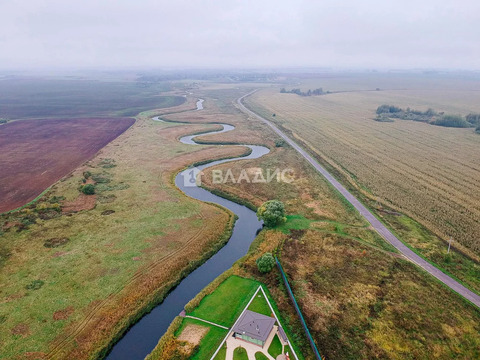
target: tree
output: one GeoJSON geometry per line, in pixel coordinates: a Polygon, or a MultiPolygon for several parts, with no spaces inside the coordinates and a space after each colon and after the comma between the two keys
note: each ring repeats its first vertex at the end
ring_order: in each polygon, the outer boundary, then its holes
{"type": "Polygon", "coordinates": [[[260,206],[257,211],[257,215],[258,219],[263,220],[266,227],[274,227],[286,221],[284,204],[280,201],[276,200],[269,200],[260,206]]]}
{"type": "Polygon", "coordinates": [[[266,253],[259,257],[256,261],[257,267],[260,272],[263,273],[267,273],[271,271],[275,265],[275,260],[272,254],[270,253],[266,253]]]}
{"type": "Polygon", "coordinates": [[[82,192],[83,193],[87,195],[91,195],[95,194],[95,189],[94,185],[90,184],[85,184],[87,185],[82,186],[81,190],[82,192]]]}
{"type": "Polygon", "coordinates": [[[466,121],[474,125],[479,125],[480,127],[480,114],[477,114],[471,113],[466,116],[466,121]]]}

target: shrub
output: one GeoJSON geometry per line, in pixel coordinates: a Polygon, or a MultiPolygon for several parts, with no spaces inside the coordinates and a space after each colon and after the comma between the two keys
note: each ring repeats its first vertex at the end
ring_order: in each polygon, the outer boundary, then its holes
{"type": "Polygon", "coordinates": [[[65,245],[70,240],[67,238],[50,238],[52,239],[47,239],[44,243],[44,247],[49,248],[54,248],[65,245]]]}
{"type": "Polygon", "coordinates": [[[64,200],[65,200],[65,196],[53,196],[53,197],[49,199],[49,202],[53,204],[58,203],[64,200]]]}
{"type": "Polygon", "coordinates": [[[38,279],[33,281],[32,282],[24,287],[28,290],[37,290],[41,288],[44,284],[44,281],[38,279]]]}
{"type": "Polygon", "coordinates": [[[286,142],[284,139],[276,139],[275,142],[275,146],[278,147],[282,147],[286,146],[287,143],[286,142]]]}
{"type": "Polygon", "coordinates": [[[403,110],[400,108],[392,105],[388,105],[384,104],[384,105],[379,106],[376,111],[377,114],[402,112],[401,111],[403,110]]]}
{"type": "Polygon", "coordinates": [[[94,183],[104,184],[108,183],[111,181],[110,177],[112,177],[108,174],[104,173],[102,174],[92,174],[91,178],[96,182],[94,183]]]}
{"type": "Polygon", "coordinates": [[[477,114],[471,113],[466,116],[466,121],[473,125],[478,125],[480,128],[480,114],[477,114]]]}
{"type": "Polygon", "coordinates": [[[0,119],[0,126],[2,124],[6,124],[7,122],[7,120],[5,119],[0,119]]]}
{"type": "Polygon", "coordinates": [[[81,192],[85,194],[86,195],[91,195],[95,194],[95,186],[91,184],[87,184],[81,187],[81,192]]]}
{"type": "Polygon", "coordinates": [[[432,124],[440,126],[448,127],[463,128],[471,127],[471,124],[465,120],[465,119],[460,116],[456,115],[443,115],[442,117],[433,122],[432,123],[432,124]]]}
{"type": "Polygon", "coordinates": [[[60,211],[61,209],[60,205],[57,203],[43,202],[45,203],[40,203],[36,206],[35,211],[38,212],[44,212],[50,210],[60,211]]]}
{"type": "Polygon", "coordinates": [[[258,219],[263,220],[266,227],[274,227],[286,221],[284,204],[280,201],[276,200],[269,200],[260,206],[257,211],[257,215],[258,219]]]}
{"type": "Polygon", "coordinates": [[[260,257],[256,260],[257,267],[260,272],[263,273],[268,273],[272,270],[275,265],[275,260],[272,254],[270,253],[266,253],[260,257]]]}
{"type": "Polygon", "coordinates": [[[394,122],[394,120],[387,115],[389,114],[381,113],[383,114],[378,114],[374,119],[375,121],[382,122],[394,122]]]}
{"type": "Polygon", "coordinates": [[[90,171],[86,171],[84,173],[83,171],[83,176],[86,180],[87,179],[92,175],[90,171]]]}
{"type": "Polygon", "coordinates": [[[476,129],[476,133],[480,134],[480,124],[476,129]]]}

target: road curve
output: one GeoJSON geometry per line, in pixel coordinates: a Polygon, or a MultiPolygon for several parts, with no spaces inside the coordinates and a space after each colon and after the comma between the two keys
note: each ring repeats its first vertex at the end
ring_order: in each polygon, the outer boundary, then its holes
{"type": "Polygon", "coordinates": [[[270,127],[277,134],[305,158],[318,172],[324,176],[331,185],[340,192],[386,241],[392,245],[404,255],[409,260],[417,265],[436,278],[451,289],[465,298],[476,306],[480,308],[480,296],[470,290],[425,260],[414,252],[403,243],[381,222],[354,196],[341,184],[322,166],[295,142],[271,122],[250,110],[243,105],[242,100],[256,91],[255,90],[237,99],[240,110],[249,115],[261,121],[270,127]]]}

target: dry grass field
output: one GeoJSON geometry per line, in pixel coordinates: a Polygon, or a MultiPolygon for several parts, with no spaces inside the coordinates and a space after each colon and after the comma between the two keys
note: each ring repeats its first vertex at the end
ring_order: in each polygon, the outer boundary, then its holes
{"type": "MultiPolygon", "coordinates": [[[[206,125],[182,126],[152,121],[149,116],[173,110],[169,109],[142,114],[131,128],[108,145],[93,159],[56,184],[40,200],[21,211],[1,216],[0,269],[0,352],[5,359],[31,359],[54,358],[85,359],[94,358],[143,311],[160,300],[180,276],[227,240],[233,221],[233,215],[223,209],[188,198],[175,188],[172,181],[174,173],[189,164],[211,158],[243,154],[244,148],[194,147],[178,143],[177,138],[183,134],[208,129],[206,125]],[[96,195],[89,196],[81,195],[78,189],[87,170],[92,175],[87,182],[96,182],[96,195]]],[[[194,109],[196,98],[179,107],[172,111],[194,109]]]]}
{"type": "Polygon", "coordinates": [[[142,113],[132,127],[107,146],[93,159],[56,184],[41,200],[22,211],[1,217],[0,268],[0,352],[4,358],[21,359],[64,358],[85,359],[96,358],[129,324],[131,319],[161,299],[180,274],[221,244],[232,225],[233,217],[223,209],[187,198],[172,183],[174,173],[189,164],[210,159],[243,154],[246,148],[227,146],[189,146],[177,141],[182,135],[219,127],[212,123],[225,122],[236,126],[236,130],[228,133],[201,137],[206,142],[246,143],[267,145],[273,151],[260,159],[220,165],[217,169],[230,168],[236,175],[244,168],[270,169],[287,167],[294,170],[295,181],[291,183],[242,184],[213,184],[208,173],[203,184],[239,201],[256,206],[269,199],[278,198],[285,203],[289,214],[287,223],[274,230],[261,231],[247,255],[229,272],[259,280],[267,285],[295,341],[308,360],[312,358],[297,319],[276,272],[265,275],[258,273],[255,261],[262,252],[278,250],[320,349],[329,359],[358,357],[395,359],[397,353],[408,357],[409,350],[419,358],[431,351],[441,360],[462,354],[467,358],[478,357],[479,339],[477,326],[480,315],[477,310],[405,261],[358,217],[356,213],[288,146],[275,147],[276,137],[266,126],[241,114],[231,101],[248,92],[250,86],[208,84],[194,94],[205,99],[203,112],[193,112],[195,98],[176,108],[142,113]],[[78,189],[87,170],[92,174],[87,182],[96,182],[97,195],[89,196],[79,195],[78,189]],[[169,120],[199,123],[192,126],[150,121],[150,116],[161,113],[169,120]],[[436,321],[432,328],[423,314],[436,321]],[[320,317],[324,321],[322,332],[317,328],[320,317]]]}
{"type": "Polygon", "coordinates": [[[377,214],[390,224],[402,239],[423,255],[436,263],[478,291],[479,267],[466,260],[468,265],[462,264],[462,259],[443,258],[447,240],[452,237],[454,241],[453,246],[478,261],[480,256],[480,156],[480,136],[471,129],[456,129],[429,125],[412,121],[398,120],[392,123],[373,122],[376,108],[383,103],[425,110],[430,107],[438,111],[463,115],[473,112],[480,112],[480,81],[462,79],[413,77],[404,79],[392,77],[390,87],[397,90],[363,91],[358,89],[387,89],[389,78],[346,77],[309,80],[294,86],[306,89],[323,86],[324,90],[359,90],[308,97],[303,97],[293,94],[282,94],[276,89],[261,90],[246,100],[249,106],[286,129],[344,182],[357,192],[369,206],[377,210],[377,214]],[[432,236],[416,221],[438,236],[432,236]],[[398,216],[389,210],[397,211],[408,216],[398,216]]]}
{"type": "MultiPolygon", "coordinates": [[[[287,223],[276,229],[263,231],[256,239],[249,254],[233,267],[233,272],[243,276],[252,277],[267,284],[282,313],[286,317],[306,358],[313,359],[304,337],[276,272],[265,276],[258,273],[255,262],[262,252],[277,251],[294,287],[294,291],[320,350],[326,359],[428,359],[433,355],[437,359],[477,358],[480,341],[478,323],[480,314],[478,310],[406,261],[362,221],[355,212],[291,148],[271,146],[271,133],[255,120],[244,118],[242,125],[262,131],[266,142],[271,148],[271,153],[259,159],[219,165],[212,170],[231,170],[236,179],[243,168],[266,169],[289,167],[295,170],[295,181],[289,184],[273,182],[265,184],[237,183],[213,184],[210,172],[203,179],[203,185],[235,200],[257,206],[266,200],[277,198],[285,203],[289,215],[287,223]]],[[[235,141],[234,132],[212,136],[204,136],[204,140],[222,140],[235,141]]],[[[219,96],[214,90],[206,90],[202,96],[215,98],[219,96]]],[[[236,112],[232,105],[227,112],[236,112]]],[[[224,93],[226,105],[228,96],[224,93]]],[[[472,281],[472,287],[479,284],[472,281]]]]}

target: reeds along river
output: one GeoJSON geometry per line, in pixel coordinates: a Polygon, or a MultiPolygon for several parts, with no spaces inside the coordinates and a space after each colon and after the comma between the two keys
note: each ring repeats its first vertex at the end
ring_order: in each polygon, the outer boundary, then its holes
{"type": "MultiPolygon", "coordinates": [[[[178,174],[175,179],[175,185],[188,196],[203,201],[215,203],[228,209],[238,216],[231,236],[227,244],[208,260],[180,282],[160,304],[128,330],[124,337],[113,347],[106,359],[113,360],[140,360],[145,358],[154,348],[173,320],[183,309],[186,304],[207,285],[222,273],[231,267],[233,263],[246,254],[250,245],[263,225],[253,211],[248,208],[213,194],[197,185],[194,176],[197,172],[222,163],[234,161],[259,158],[268,153],[269,149],[265,147],[244,144],[253,151],[247,156],[215,161],[193,168],[186,169],[178,174]]],[[[180,142],[187,144],[197,145],[194,139],[197,135],[181,137],[180,142]]],[[[223,130],[210,132],[207,134],[217,134],[234,130],[233,125],[223,124],[223,130]]],[[[197,101],[197,110],[203,110],[202,100],[197,101]]],[[[161,121],[158,117],[153,120],[161,121]]]]}

